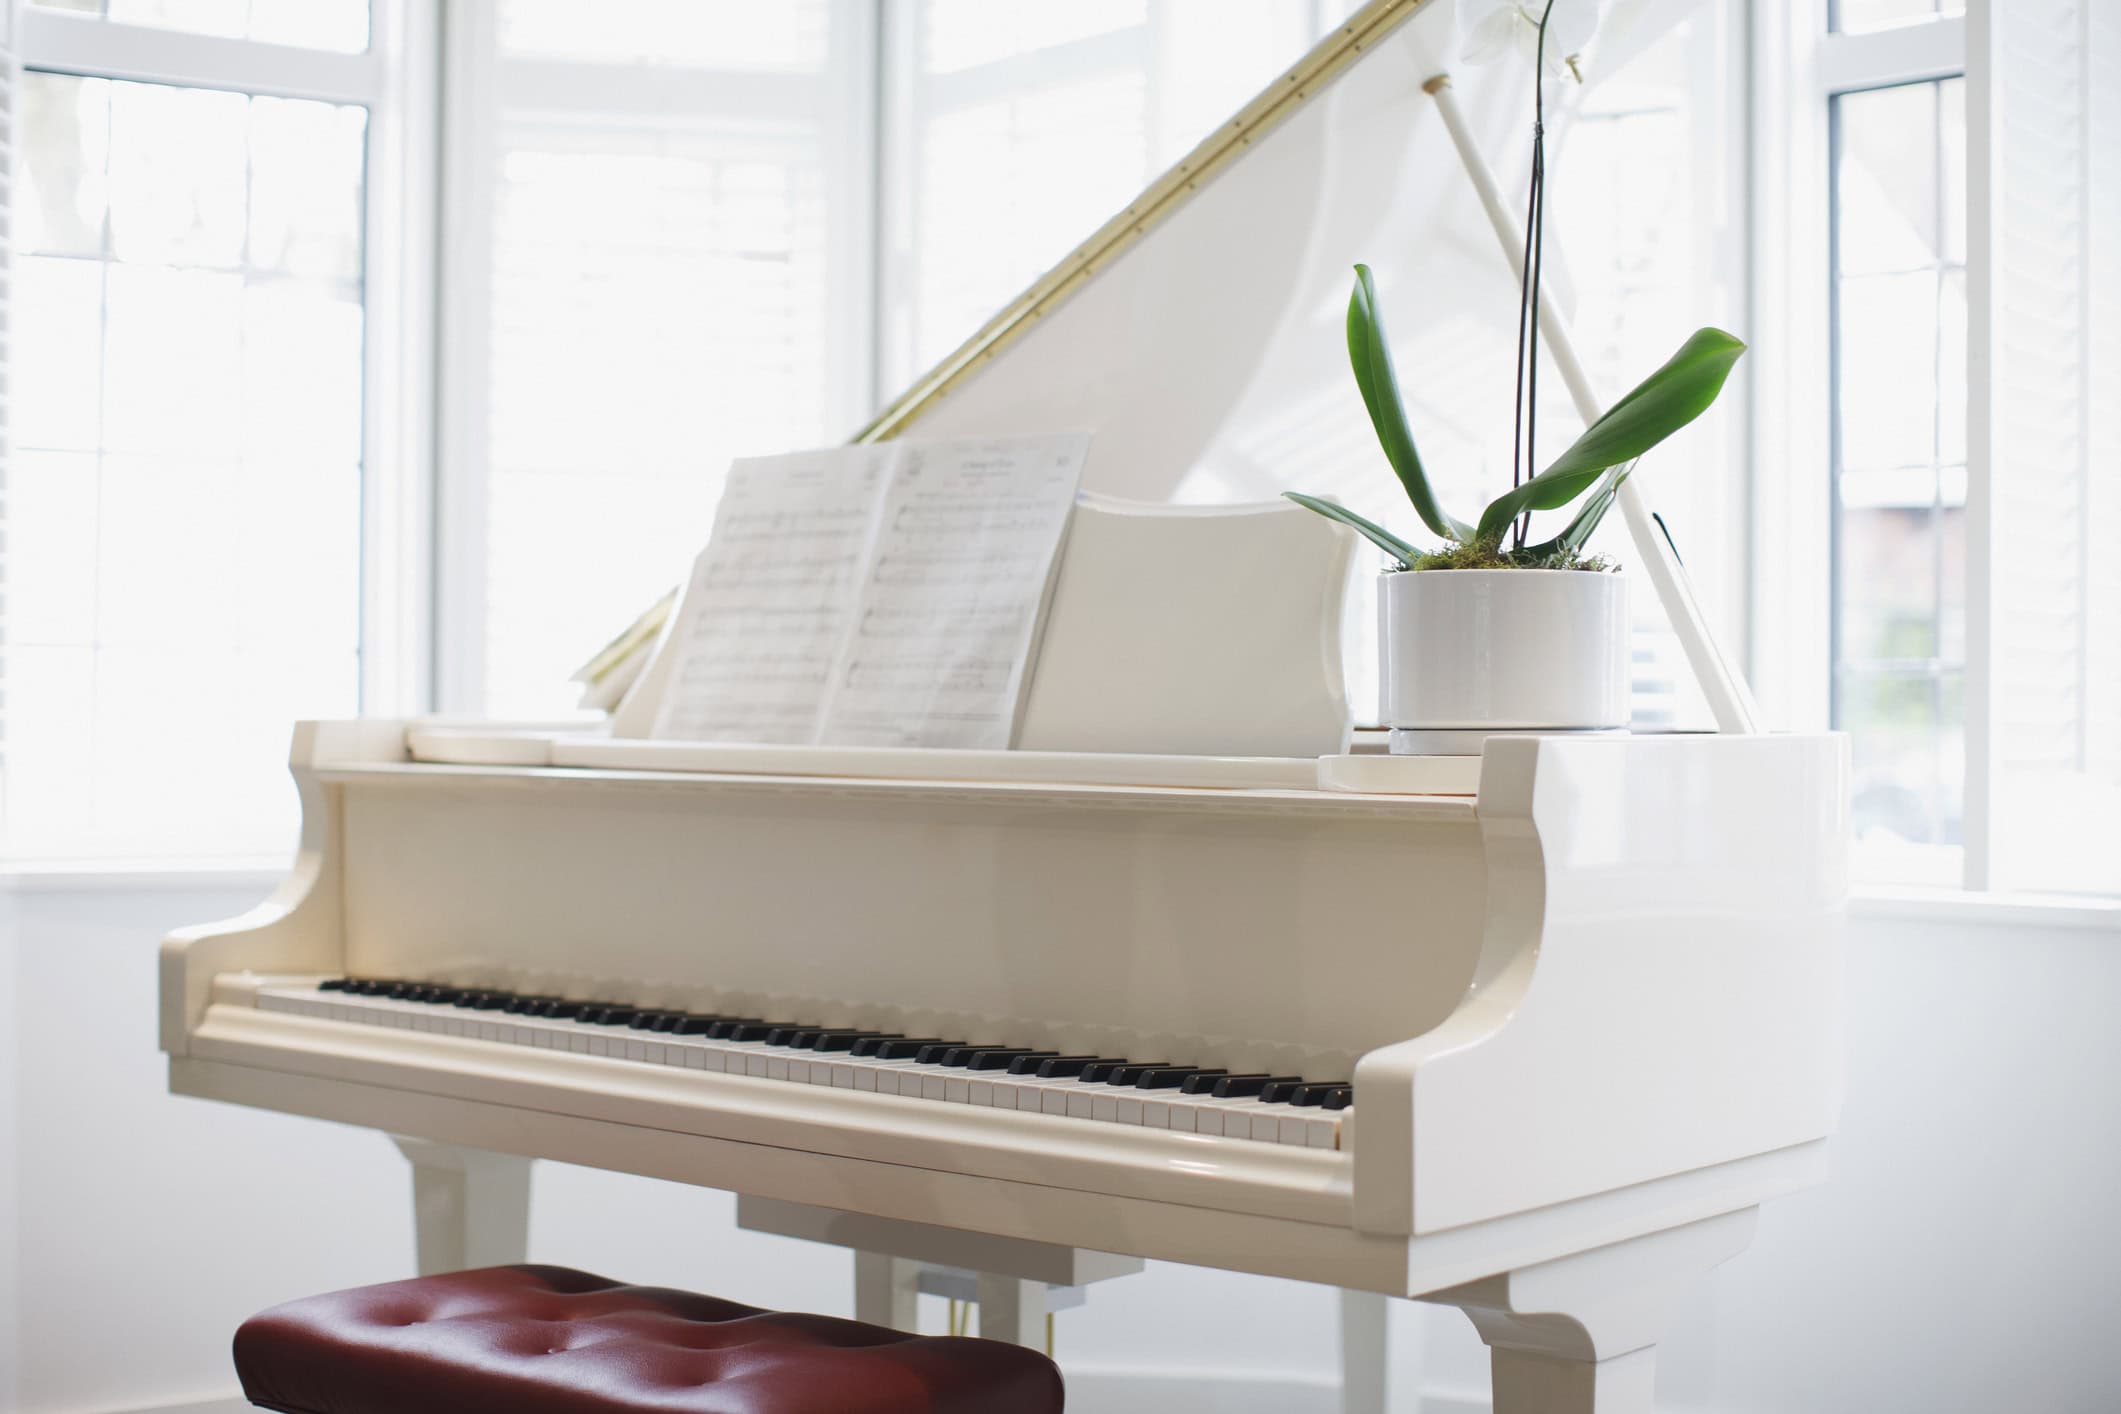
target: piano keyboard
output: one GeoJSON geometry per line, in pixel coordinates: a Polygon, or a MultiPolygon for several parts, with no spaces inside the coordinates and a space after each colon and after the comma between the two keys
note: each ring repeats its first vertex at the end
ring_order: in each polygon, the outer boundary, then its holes
{"type": "Polygon", "coordinates": [[[1351,1085],[1154,1060],[1058,1054],[1037,1048],[821,1026],[797,1021],[678,1012],[624,1003],[585,1001],[399,980],[336,978],[309,984],[263,986],[256,995],[262,1010],[696,1070],[1176,1131],[1320,1149],[1340,1149],[1352,1102],[1351,1085]]]}

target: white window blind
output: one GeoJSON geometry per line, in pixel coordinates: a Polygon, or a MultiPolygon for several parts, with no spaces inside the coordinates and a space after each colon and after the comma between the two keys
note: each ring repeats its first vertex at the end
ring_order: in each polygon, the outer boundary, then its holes
{"type": "Polygon", "coordinates": [[[1969,23],[1972,153],[1972,344],[1975,369],[1972,448],[1977,506],[1986,501],[1975,561],[1987,615],[1974,647],[1981,698],[1972,714],[1986,727],[1969,790],[1986,796],[1986,838],[1973,840],[1972,883],[2010,889],[2121,891],[2121,851],[2114,846],[2114,821],[2121,818],[2121,574],[2113,555],[2121,518],[2121,242],[2121,16],[2106,0],[2013,0],[1972,6],[1969,23]]]}
{"type": "Polygon", "coordinates": [[[453,85],[463,95],[451,142],[462,163],[453,228],[443,471],[456,511],[446,519],[440,576],[457,600],[445,621],[439,677],[444,705],[517,717],[555,714],[573,705],[567,674],[627,618],[677,581],[708,532],[723,473],[733,457],[837,440],[867,411],[867,40],[859,7],[819,0],[774,5],[664,0],[598,6],[592,25],[579,4],[504,0],[450,10],[453,85]]]}

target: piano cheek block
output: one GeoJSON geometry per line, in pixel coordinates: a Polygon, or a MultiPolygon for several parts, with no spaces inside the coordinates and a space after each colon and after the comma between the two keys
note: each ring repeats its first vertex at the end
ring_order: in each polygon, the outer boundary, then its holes
{"type": "Polygon", "coordinates": [[[296,1414],[462,1414],[476,1409],[524,1414],[660,1414],[686,1409],[752,1414],[1062,1414],[1060,1373],[1043,1354],[998,1342],[914,1336],[838,1318],[770,1312],[684,1291],[629,1286],[564,1267],[516,1266],[453,1273],[315,1296],[274,1308],[246,1321],[234,1339],[235,1362],[246,1396],[255,1404],[296,1414]]]}

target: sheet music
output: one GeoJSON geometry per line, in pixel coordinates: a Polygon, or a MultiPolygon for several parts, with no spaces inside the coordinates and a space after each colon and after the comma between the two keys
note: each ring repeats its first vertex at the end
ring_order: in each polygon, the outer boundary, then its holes
{"type": "Polygon", "coordinates": [[[853,623],[865,561],[896,449],[886,446],[862,446],[739,460],[731,466],[708,545],[697,558],[668,650],[678,655],[653,727],[655,737],[799,744],[817,742],[825,701],[853,623]]]}
{"type": "Polygon", "coordinates": [[[857,619],[828,700],[821,739],[825,744],[1005,749],[1010,746],[1035,634],[1089,445],[1088,435],[908,443],[887,489],[857,619]]]}
{"type": "Polygon", "coordinates": [[[709,545],[697,559],[667,650],[677,655],[650,734],[656,737],[777,743],[1005,748],[1010,746],[1029,660],[1088,446],[1088,435],[933,443],[890,443],[744,460],[733,465],[709,545]]]}

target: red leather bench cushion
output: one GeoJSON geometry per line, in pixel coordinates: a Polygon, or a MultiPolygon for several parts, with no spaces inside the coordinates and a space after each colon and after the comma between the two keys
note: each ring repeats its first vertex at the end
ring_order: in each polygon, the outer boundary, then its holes
{"type": "Polygon", "coordinates": [[[233,1353],[245,1393],[254,1404],[294,1414],[635,1414],[1060,1414],[1064,1399],[1058,1370],[1038,1352],[991,1341],[914,1336],[842,1319],[770,1312],[677,1290],[625,1286],[585,1273],[557,1267],[519,1266],[463,1272],[354,1289],[295,1301],[254,1316],[236,1334],[233,1353]]]}

